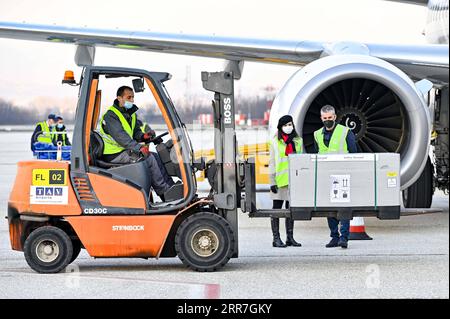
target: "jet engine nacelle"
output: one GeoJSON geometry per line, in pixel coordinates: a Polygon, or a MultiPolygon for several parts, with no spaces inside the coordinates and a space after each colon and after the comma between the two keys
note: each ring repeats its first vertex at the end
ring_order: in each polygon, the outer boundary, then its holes
{"type": "Polygon", "coordinates": [[[269,127],[271,135],[275,133],[278,120],[282,115],[289,114],[293,116],[297,132],[303,137],[306,151],[312,152],[313,146],[313,132],[321,127],[320,108],[328,103],[336,108],[337,122],[347,126],[356,134],[359,152],[398,152],[401,157],[401,188],[406,189],[418,179],[425,165],[428,156],[430,140],[430,114],[422,92],[417,88],[412,80],[402,71],[386,61],[367,55],[337,55],[321,58],[309,64],[293,74],[275,98],[271,112],[269,127]]]}

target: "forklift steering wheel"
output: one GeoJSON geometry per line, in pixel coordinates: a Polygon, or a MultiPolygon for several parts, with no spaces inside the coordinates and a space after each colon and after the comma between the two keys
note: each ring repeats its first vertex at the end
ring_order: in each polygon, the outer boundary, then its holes
{"type": "Polygon", "coordinates": [[[149,143],[154,143],[154,141],[156,141],[169,134],[169,132],[165,132],[161,134],[156,136],[149,141],[149,143]]]}

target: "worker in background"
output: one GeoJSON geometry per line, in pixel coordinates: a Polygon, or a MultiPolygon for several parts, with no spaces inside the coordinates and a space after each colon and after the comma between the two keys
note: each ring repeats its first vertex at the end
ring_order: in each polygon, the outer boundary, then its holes
{"type": "Polygon", "coordinates": [[[37,142],[52,144],[53,142],[52,137],[52,133],[54,129],[56,122],[56,115],[54,114],[49,114],[47,118],[47,120],[37,123],[34,131],[31,138],[31,149],[34,153],[34,144],[37,142]]]}
{"type": "Polygon", "coordinates": [[[149,174],[151,179],[151,185],[160,198],[164,201],[164,194],[170,187],[164,179],[161,171],[156,160],[151,154],[147,145],[139,144],[142,142],[149,143],[152,138],[151,134],[142,132],[137,122],[137,118],[136,114],[138,107],[133,104],[134,100],[134,93],[133,89],[127,86],[121,86],[117,91],[117,97],[114,101],[113,105],[104,113],[101,119],[101,126],[100,133],[104,142],[104,147],[102,159],[107,162],[121,164],[127,164],[139,161],[144,157],[149,170],[149,174]]]}
{"type": "MultiPolygon", "coordinates": [[[[277,127],[277,132],[273,137],[270,143],[270,153],[269,170],[271,197],[273,200],[273,209],[281,209],[285,202],[285,209],[289,209],[289,170],[288,154],[302,153],[303,147],[302,138],[298,136],[294,126],[292,117],[289,115],[284,115],[279,120],[277,127]]],[[[294,224],[294,220],[287,217],[285,222],[287,237],[286,244],[281,241],[279,230],[279,218],[271,218],[271,225],[273,236],[273,247],[301,246],[301,244],[295,241],[293,237],[294,224]]]]}
{"type": "MultiPolygon", "coordinates": [[[[315,153],[324,154],[334,154],[357,153],[358,151],[355,136],[351,130],[347,127],[336,123],[336,113],[334,107],[330,105],[326,105],[321,108],[321,119],[324,125],[324,127],[314,132],[314,141],[315,153]]],[[[328,248],[337,247],[348,248],[348,243],[350,220],[339,220],[333,217],[328,217],[328,225],[331,233],[330,235],[332,239],[326,246],[328,248]],[[339,223],[340,225],[340,235],[339,232],[339,223]]]]}
{"type": "Polygon", "coordinates": [[[58,142],[62,142],[62,146],[70,146],[71,144],[67,135],[66,127],[65,127],[63,118],[61,116],[57,116],[56,119],[56,124],[54,130],[55,134],[53,134],[53,144],[56,146],[58,142]]]}
{"type": "MultiPolygon", "coordinates": [[[[156,136],[156,132],[152,129],[148,123],[140,121],[138,118],[136,124],[138,126],[144,134],[146,133],[150,134],[152,141],[155,145],[157,145],[163,142],[162,138],[160,137],[156,139],[154,139],[156,136]]],[[[170,186],[174,184],[173,180],[169,175],[158,153],[156,152],[150,152],[152,156],[154,156],[163,175],[163,177],[166,183],[170,186]]]]}

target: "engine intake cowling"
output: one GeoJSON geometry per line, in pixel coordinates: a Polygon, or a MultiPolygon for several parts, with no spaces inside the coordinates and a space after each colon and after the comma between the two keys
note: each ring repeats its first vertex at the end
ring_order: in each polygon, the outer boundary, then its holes
{"type": "Polygon", "coordinates": [[[278,119],[281,115],[289,114],[293,116],[297,131],[303,136],[306,152],[313,151],[313,132],[323,126],[320,117],[320,108],[328,103],[336,108],[338,122],[349,127],[355,133],[359,151],[372,153],[393,152],[401,153],[401,181],[402,189],[407,188],[419,178],[428,157],[430,134],[430,117],[428,108],[422,94],[408,76],[392,64],[374,57],[363,55],[337,55],[322,58],[311,63],[292,75],[278,94],[274,101],[271,112],[269,127],[271,134],[275,132],[278,119]]]}

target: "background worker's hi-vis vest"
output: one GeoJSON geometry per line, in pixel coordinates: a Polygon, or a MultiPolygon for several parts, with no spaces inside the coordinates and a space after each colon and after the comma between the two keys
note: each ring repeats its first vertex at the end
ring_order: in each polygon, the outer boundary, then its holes
{"type": "Polygon", "coordinates": [[[37,137],[37,141],[43,143],[47,143],[52,144],[53,141],[52,140],[53,137],[51,133],[53,130],[51,131],[46,121],[43,121],[36,124],[41,126],[42,134],[41,134],[37,137]]]}
{"type": "MultiPolygon", "coordinates": [[[[275,180],[276,184],[279,188],[282,187],[288,186],[289,182],[289,166],[288,157],[285,153],[286,145],[283,140],[279,140],[277,136],[275,136],[271,143],[272,143],[274,152],[275,152],[274,156],[275,160],[275,180]]],[[[302,138],[296,136],[293,140],[295,147],[296,153],[302,153],[302,138]]]]}
{"type": "Polygon", "coordinates": [[[53,139],[53,143],[56,144],[58,140],[58,136],[61,135],[62,139],[62,146],[67,146],[67,132],[65,131],[58,131],[55,129],[54,131],[55,133],[52,138],[53,139]]]}
{"type": "Polygon", "coordinates": [[[120,111],[116,107],[112,106],[102,115],[101,121],[101,125],[100,134],[104,142],[104,148],[103,153],[104,155],[115,154],[123,151],[125,148],[123,147],[114,140],[113,137],[106,133],[103,129],[103,119],[106,113],[110,111],[114,112],[118,117],[121,123],[123,128],[128,135],[133,139],[133,134],[136,123],[136,114],[133,113],[131,117],[132,121],[131,127],[120,111]]]}
{"type": "Polygon", "coordinates": [[[320,129],[314,132],[314,137],[319,149],[318,152],[320,154],[329,154],[334,153],[339,154],[348,153],[347,143],[346,140],[348,133],[350,129],[348,127],[338,124],[337,124],[332,134],[328,147],[325,145],[324,140],[323,128],[320,129]]]}

